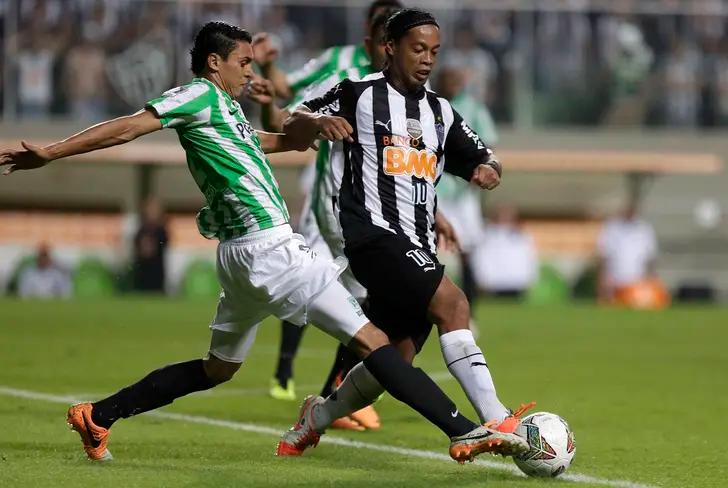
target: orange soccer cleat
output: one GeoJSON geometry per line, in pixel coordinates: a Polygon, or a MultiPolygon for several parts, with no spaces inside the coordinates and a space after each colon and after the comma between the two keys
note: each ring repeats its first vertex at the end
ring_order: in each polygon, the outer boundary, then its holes
{"type": "Polygon", "coordinates": [[[67,421],[72,430],[74,430],[80,435],[84,449],[89,459],[95,461],[107,461],[113,458],[107,447],[109,433],[108,429],[95,425],[91,419],[91,414],[93,407],[91,403],[80,403],[70,407],[67,413],[67,421]]]}

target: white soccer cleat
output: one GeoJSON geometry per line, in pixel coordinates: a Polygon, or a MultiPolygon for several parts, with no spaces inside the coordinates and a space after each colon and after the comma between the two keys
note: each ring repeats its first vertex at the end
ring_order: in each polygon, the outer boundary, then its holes
{"type": "Polygon", "coordinates": [[[527,441],[518,435],[512,432],[503,432],[495,429],[486,424],[475,429],[461,436],[452,438],[449,452],[451,457],[458,462],[462,464],[466,461],[473,461],[476,456],[484,452],[488,452],[505,456],[514,456],[525,452],[529,450],[529,446],[527,441]]]}
{"type": "Polygon", "coordinates": [[[283,434],[277,446],[276,456],[298,456],[302,455],[305,449],[311,446],[316,447],[319,442],[321,434],[316,430],[313,414],[313,410],[321,405],[325,401],[324,397],[311,395],[305,398],[300,410],[298,420],[295,425],[283,434]]]}

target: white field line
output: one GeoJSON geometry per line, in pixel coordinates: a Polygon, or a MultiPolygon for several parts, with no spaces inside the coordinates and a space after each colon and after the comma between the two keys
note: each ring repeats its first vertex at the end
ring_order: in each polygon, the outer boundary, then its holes
{"type": "MultiPolygon", "coordinates": [[[[230,429],[279,437],[283,433],[281,429],[254,424],[223,420],[200,416],[188,415],[162,411],[153,411],[143,415],[185,422],[226,428],[230,429]]],[[[356,441],[339,437],[327,435],[321,439],[322,443],[389,453],[403,456],[437,460],[452,463],[452,459],[448,455],[431,451],[404,448],[380,444],[356,441]]],[[[75,403],[82,400],[76,397],[49,394],[45,393],[0,386],[0,395],[54,403],[68,404],[75,403]]],[[[657,488],[653,485],[642,484],[626,480],[612,480],[577,474],[564,474],[559,479],[580,483],[587,483],[620,488],[657,488]]],[[[486,468],[509,472],[514,475],[525,477],[514,465],[482,459],[477,459],[474,464],[486,468]]]]}

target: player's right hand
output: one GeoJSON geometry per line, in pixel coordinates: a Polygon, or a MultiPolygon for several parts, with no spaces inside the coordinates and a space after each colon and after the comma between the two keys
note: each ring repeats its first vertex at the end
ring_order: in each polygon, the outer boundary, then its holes
{"type": "Polygon", "coordinates": [[[318,133],[321,137],[330,141],[343,140],[350,142],[355,142],[351,136],[353,132],[353,128],[344,117],[322,115],[317,118],[318,133]]]}
{"type": "Polygon", "coordinates": [[[30,144],[24,141],[20,142],[24,150],[13,150],[9,149],[0,151],[0,166],[8,166],[4,170],[2,174],[7,175],[19,170],[28,170],[43,167],[53,159],[49,151],[41,147],[30,144]]]}

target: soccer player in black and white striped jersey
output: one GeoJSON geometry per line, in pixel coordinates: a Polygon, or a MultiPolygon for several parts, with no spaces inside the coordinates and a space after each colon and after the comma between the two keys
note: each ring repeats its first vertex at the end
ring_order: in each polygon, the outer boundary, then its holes
{"type": "MultiPolygon", "coordinates": [[[[482,449],[510,456],[524,448],[513,434],[519,422],[519,417],[532,403],[511,413],[498,399],[488,365],[469,328],[469,304],[463,293],[444,273],[444,267],[437,261],[434,222],[437,201],[435,186],[444,170],[485,189],[493,189],[500,183],[501,167],[491,151],[446,100],[425,88],[440,47],[439,27],[432,14],[416,9],[405,9],[391,16],[386,25],[388,68],[357,81],[344,80],[322,97],[304,103],[285,124],[285,131],[319,131],[323,138],[336,141],[331,157],[332,173],[341,175],[340,189],[332,204],[339,217],[345,242],[345,252],[355,276],[369,292],[369,313],[410,362],[422,346],[434,322],[437,326],[443,355],[449,369],[459,382],[484,423],[492,441],[482,449]]],[[[333,396],[308,403],[301,413],[304,418],[312,418],[318,432],[322,433],[331,421],[367,404],[383,391],[361,364],[352,370],[333,396]]],[[[308,446],[297,442],[302,428],[287,432],[281,441],[302,451],[308,446]]]]}

